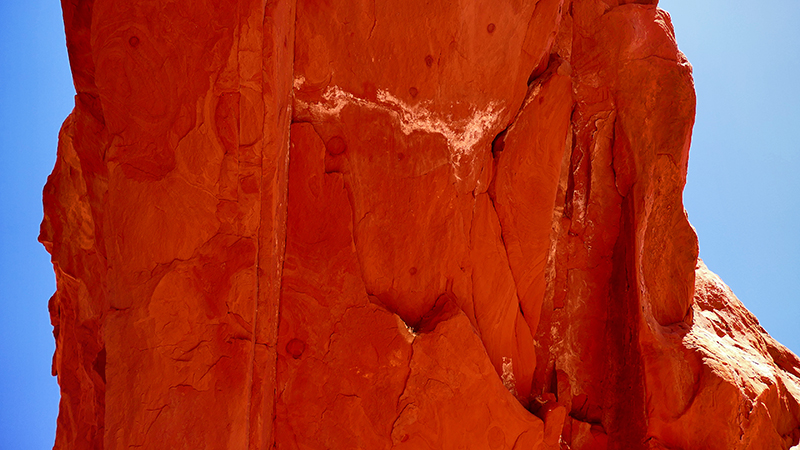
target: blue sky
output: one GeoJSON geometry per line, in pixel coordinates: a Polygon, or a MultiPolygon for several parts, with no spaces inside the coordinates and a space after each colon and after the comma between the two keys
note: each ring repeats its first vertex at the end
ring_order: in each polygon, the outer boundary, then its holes
{"type": "MultiPolygon", "coordinates": [[[[662,0],[660,6],[672,14],[679,44],[694,66],[698,103],[685,204],[700,239],[700,253],[710,268],[722,277],[770,333],[796,352],[800,352],[800,295],[797,287],[800,283],[800,147],[796,133],[800,128],[800,26],[800,2],[793,0],[755,2],[738,0],[662,0]]],[[[55,160],[58,128],[73,106],[73,92],[58,1],[30,0],[0,3],[0,189],[0,343],[0,449],[41,449],[53,447],[59,388],[49,372],[54,346],[46,303],[56,287],[48,256],[36,239],[42,214],[41,191],[55,160]]]]}
{"type": "Polygon", "coordinates": [[[55,160],[58,129],[72,108],[74,91],[70,76],[59,3],[55,0],[0,1],[0,132],[0,266],[0,449],[45,449],[53,446],[58,402],[58,387],[54,377],[50,377],[50,366],[54,345],[46,303],[56,288],[48,255],[37,241],[39,224],[42,218],[41,191],[55,160]]]}
{"type": "Polygon", "coordinates": [[[684,201],[689,217],[699,236],[700,254],[710,269],[720,275],[772,336],[795,352],[800,353],[800,233],[800,85],[800,3],[796,0],[771,0],[760,2],[737,0],[661,0],[660,7],[671,13],[679,46],[693,65],[697,97],[697,111],[684,201]]]}

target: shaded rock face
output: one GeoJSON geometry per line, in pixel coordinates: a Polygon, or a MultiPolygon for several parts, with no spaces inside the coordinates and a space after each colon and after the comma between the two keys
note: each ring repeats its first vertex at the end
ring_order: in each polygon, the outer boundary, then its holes
{"type": "Polygon", "coordinates": [[[800,441],[800,360],[768,335],[729,289],[697,259],[697,240],[681,205],[695,105],[690,65],[677,48],[669,16],[650,1],[585,0],[491,1],[370,1],[180,2],[80,0],[63,3],[68,48],[77,92],[76,105],[61,131],[56,167],[45,188],[41,240],[52,255],[59,289],[49,303],[57,345],[53,366],[62,394],[55,448],[406,449],[789,449],[800,441]]]}

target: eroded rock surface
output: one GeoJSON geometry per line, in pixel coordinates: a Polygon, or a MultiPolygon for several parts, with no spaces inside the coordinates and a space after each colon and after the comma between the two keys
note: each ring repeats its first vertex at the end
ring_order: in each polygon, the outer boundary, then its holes
{"type": "Polygon", "coordinates": [[[52,255],[59,290],[49,302],[57,345],[53,366],[63,392],[55,448],[408,449],[789,449],[800,441],[800,360],[770,337],[727,287],[697,259],[697,241],[681,204],[695,107],[691,67],[677,48],[669,16],[651,1],[583,0],[493,1],[368,1],[184,2],[81,0],[63,3],[68,47],[77,94],[76,106],[61,130],[57,164],[45,188],[41,240],[52,255]]]}

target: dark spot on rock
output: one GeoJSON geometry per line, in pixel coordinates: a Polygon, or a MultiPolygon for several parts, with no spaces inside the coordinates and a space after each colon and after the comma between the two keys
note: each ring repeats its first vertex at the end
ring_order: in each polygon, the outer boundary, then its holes
{"type": "Polygon", "coordinates": [[[493,157],[497,158],[504,149],[505,143],[505,139],[507,130],[503,130],[502,132],[497,135],[492,144],[492,151],[493,157]]]}
{"type": "Polygon", "coordinates": [[[339,136],[333,136],[326,144],[326,148],[329,154],[334,156],[339,155],[343,153],[347,150],[347,145],[343,138],[339,136]]]}
{"type": "Polygon", "coordinates": [[[492,33],[495,31],[496,27],[494,23],[489,23],[487,26],[487,31],[488,33],[492,33]]]}
{"type": "Polygon", "coordinates": [[[98,353],[93,364],[94,369],[100,376],[105,383],[106,379],[105,371],[106,367],[106,348],[102,348],[98,353]]]}
{"type": "Polygon", "coordinates": [[[287,343],[286,348],[286,352],[290,355],[295,359],[298,359],[304,353],[305,349],[305,343],[301,340],[294,338],[287,343]]]}
{"type": "Polygon", "coordinates": [[[136,36],[134,35],[129,38],[129,45],[132,47],[136,47],[139,45],[140,41],[140,39],[136,36]]]}
{"type": "Polygon", "coordinates": [[[432,55],[427,55],[425,58],[425,62],[428,67],[432,67],[432,66],[434,62],[434,57],[433,59],[432,55]]]}
{"type": "Polygon", "coordinates": [[[505,446],[505,435],[500,427],[495,426],[490,429],[488,435],[488,444],[491,449],[497,449],[501,448],[505,446]]]}
{"type": "Polygon", "coordinates": [[[402,161],[405,157],[404,153],[398,153],[397,156],[398,161],[402,161]]]}
{"type": "Polygon", "coordinates": [[[415,87],[410,87],[409,89],[409,93],[413,99],[414,98],[418,95],[418,89],[415,87]]]}
{"type": "Polygon", "coordinates": [[[411,267],[409,270],[409,274],[411,275],[415,275],[417,272],[417,268],[415,267],[411,267]]]}

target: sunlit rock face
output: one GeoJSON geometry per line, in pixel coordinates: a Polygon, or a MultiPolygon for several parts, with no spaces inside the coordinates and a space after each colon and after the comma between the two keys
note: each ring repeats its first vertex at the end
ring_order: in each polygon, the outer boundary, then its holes
{"type": "Polygon", "coordinates": [[[766,333],[730,290],[697,259],[697,240],[681,204],[696,102],[689,64],[677,48],[669,16],[651,1],[584,0],[360,1],[191,2],[80,0],[63,3],[68,48],[77,93],[76,106],[61,130],[57,164],[45,188],[41,240],[52,255],[59,289],[49,303],[57,345],[53,366],[62,391],[56,449],[186,448],[233,449],[789,449],[800,441],[800,360],[766,333]]]}

